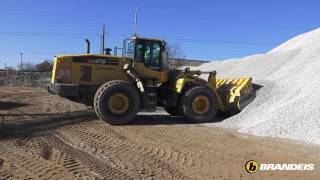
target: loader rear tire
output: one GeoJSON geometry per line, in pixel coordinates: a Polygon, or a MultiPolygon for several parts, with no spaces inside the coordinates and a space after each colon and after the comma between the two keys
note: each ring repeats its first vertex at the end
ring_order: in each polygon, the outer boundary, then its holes
{"type": "Polygon", "coordinates": [[[112,125],[121,125],[129,123],[136,115],[139,110],[140,106],[140,98],[136,88],[130,84],[124,81],[114,80],[115,81],[110,81],[102,85],[98,90],[95,95],[94,102],[94,108],[97,115],[100,119],[112,125]]]}
{"type": "Polygon", "coordinates": [[[187,121],[195,123],[206,123],[214,120],[215,117],[218,111],[218,103],[217,98],[215,94],[209,87],[203,86],[195,86],[185,92],[182,97],[180,104],[182,112],[187,121]]]}

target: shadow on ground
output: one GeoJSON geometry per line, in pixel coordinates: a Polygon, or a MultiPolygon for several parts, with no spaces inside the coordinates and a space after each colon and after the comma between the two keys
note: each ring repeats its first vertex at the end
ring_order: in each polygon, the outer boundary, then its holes
{"type": "MultiPolygon", "coordinates": [[[[175,125],[194,124],[202,124],[200,123],[195,123],[189,122],[183,117],[166,115],[162,114],[160,115],[158,114],[152,115],[147,114],[149,115],[138,115],[129,125],[128,123],[129,127],[131,125],[175,125]]],[[[231,117],[223,113],[218,113],[217,117],[216,117],[212,123],[216,123],[221,122],[226,119],[231,117]]]]}
{"type": "Polygon", "coordinates": [[[16,108],[23,107],[28,105],[30,104],[24,103],[12,102],[8,102],[0,101],[0,110],[8,110],[16,108]]]}
{"type": "MultiPolygon", "coordinates": [[[[96,115],[93,111],[81,111],[79,112],[66,113],[48,114],[11,114],[11,116],[34,116],[32,119],[21,122],[0,122],[0,139],[17,138],[34,136],[40,134],[47,133],[51,131],[64,126],[80,124],[80,123],[90,121],[96,120],[98,119],[96,115]]],[[[155,114],[149,114],[147,115],[139,115],[127,126],[133,126],[156,125],[174,125],[197,124],[186,121],[184,117],[177,117],[163,114],[159,115],[155,114]]],[[[213,123],[222,121],[229,117],[225,115],[221,114],[218,115],[213,123]]]]}
{"type": "MultiPolygon", "coordinates": [[[[56,129],[64,126],[78,124],[82,122],[89,121],[97,119],[97,117],[94,112],[90,111],[79,111],[81,112],[63,113],[52,114],[48,115],[39,117],[33,117],[32,120],[28,120],[21,122],[14,122],[14,121],[3,123],[5,122],[0,122],[0,139],[15,138],[32,136],[32,135],[43,132],[56,129]]],[[[18,114],[22,116],[26,115],[30,116],[30,114],[18,114]]]]}
{"type": "Polygon", "coordinates": [[[252,83],[252,88],[256,91],[258,91],[264,87],[264,86],[258,84],[252,83]]]}

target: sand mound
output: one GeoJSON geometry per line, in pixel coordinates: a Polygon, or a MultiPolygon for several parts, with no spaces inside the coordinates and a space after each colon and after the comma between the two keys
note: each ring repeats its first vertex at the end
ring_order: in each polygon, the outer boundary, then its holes
{"type": "Polygon", "coordinates": [[[320,86],[320,28],[294,38],[265,54],[251,56],[240,59],[232,59],[223,61],[213,62],[199,66],[199,69],[206,71],[216,69],[219,76],[228,77],[253,76],[254,82],[263,86],[257,93],[257,98],[244,111],[237,115],[227,119],[220,123],[206,124],[209,126],[218,126],[230,128],[235,128],[242,132],[256,135],[286,138],[313,143],[320,144],[320,93],[318,93],[320,86]]]}

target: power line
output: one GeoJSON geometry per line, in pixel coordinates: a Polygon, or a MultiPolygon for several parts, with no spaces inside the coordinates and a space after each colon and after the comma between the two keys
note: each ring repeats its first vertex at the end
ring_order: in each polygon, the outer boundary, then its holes
{"type": "MultiPolygon", "coordinates": [[[[96,28],[101,26],[101,24],[108,24],[109,26],[112,25],[125,25],[127,26],[131,23],[129,22],[110,22],[106,21],[108,22],[102,21],[104,22],[86,23],[56,23],[48,24],[44,23],[38,24],[33,24],[32,27],[55,27],[62,28],[77,27],[96,28]]],[[[4,27],[23,26],[21,27],[32,26],[28,24],[20,24],[22,23],[16,24],[12,24],[0,23],[0,26],[4,27]]]]}
{"type": "Polygon", "coordinates": [[[79,36],[99,36],[99,34],[93,33],[50,33],[34,32],[14,32],[4,31],[0,31],[0,34],[5,34],[22,35],[37,35],[42,36],[40,35],[49,36],[58,36],[62,35],[79,36]]]}
{"type": "MultiPolygon", "coordinates": [[[[211,39],[191,38],[187,38],[171,36],[157,36],[161,38],[158,39],[162,39],[178,41],[199,42],[205,43],[226,44],[233,44],[254,45],[266,45],[279,43],[281,42],[275,41],[262,41],[258,42],[243,40],[237,40],[239,41],[225,39],[221,40],[221,38],[217,39],[211,39]]],[[[64,33],[41,33],[21,32],[0,32],[0,35],[17,36],[25,38],[82,38],[90,36],[99,38],[99,34],[93,34],[95,33],[90,34],[86,34],[64,33]]],[[[123,39],[127,37],[128,37],[128,35],[122,34],[114,34],[108,33],[108,37],[122,38],[123,39]]]]}
{"type": "MultiPolygon", "coordinates": [[[[198,42],[206,43],[225,44],[234,44],[255,45],[264,45],[280,43],[280,41],[260,41],[258,42],[244,40],[248,38],[246,38],[237,40],[230,40],[230,38],[224,39],[221,40],[221,36],[220,36],[216,39],[211,39],[191,38],[187,38],[172,36],[155,36],[160,38],[158,39],[163,39],[177,41],[198,42]]],[[[72,39],[72,38],[76,39],[88,37],[93,37],[98,38],[100,34],[84,34],[62,33],[36,33],[16,32],[0,32],[0,37],[1,35],[10,36],[15,36],[25,38],[34,38],[38,39],[45,38],[61,38],[65,39],[68,38],[72,39]]],[[[122,34],[108,34],[108,37],[111,38],[119,39],[123,39],[128,37],[128,35],[122,34]]]]}
{"type": "MultiPolygon", "coordinates": [[[[243,41],[225,40],[218,40],[208,39],[190,38],[182,38],[170,36],[164,36],[159,38],[159,39],[174,40],[181,41],[198,42],[214,43],[221,44],[236,44],[234,43],[249,45],[264,45],[278,43],[280,42],[265,42],[267,41],[261,42],[257,42],[243,41]]],[[[126,37],[126,35],[122,34],[111,34],[108,36],[115,37],[126,37]]]]}

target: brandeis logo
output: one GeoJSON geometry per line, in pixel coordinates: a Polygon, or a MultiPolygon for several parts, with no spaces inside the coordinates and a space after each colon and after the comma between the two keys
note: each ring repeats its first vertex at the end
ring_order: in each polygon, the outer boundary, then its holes
{"type": "Polygon", "coordinates": [[[252,160],[251,160],[246,163],[245,168],[247,172],[252,174],[258,171],[259,167],[259,165],[256,161],[252,160]]]}
{"type": "Polygon", "coordinates": [[[253,160],[251,160],[247,162],[245,166],[246,171],[251,174],[256,173],[258,170],[263,171],[310,171],[314,170],[314,164],[260,164],[253,160]]]}

